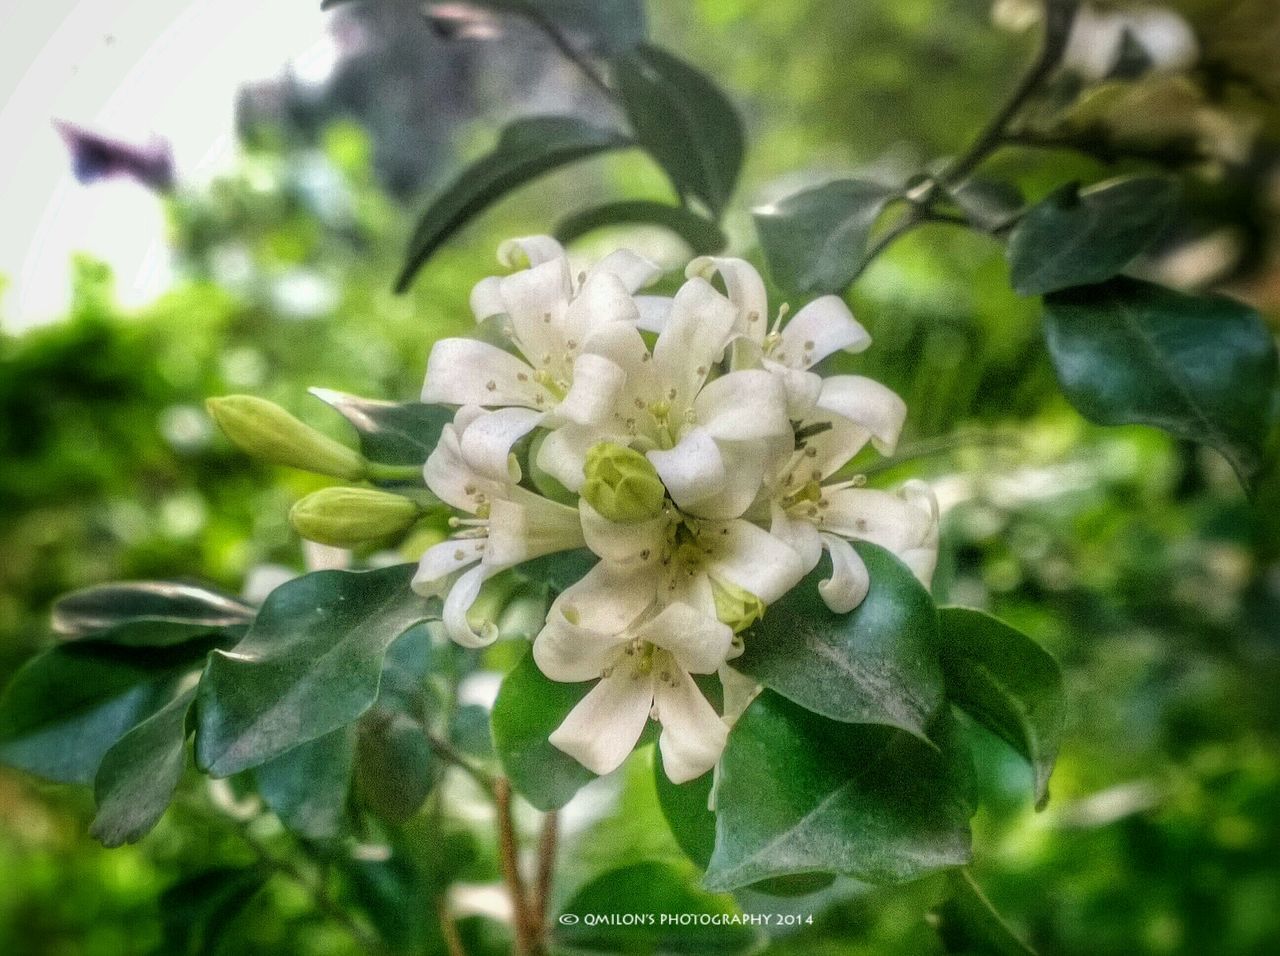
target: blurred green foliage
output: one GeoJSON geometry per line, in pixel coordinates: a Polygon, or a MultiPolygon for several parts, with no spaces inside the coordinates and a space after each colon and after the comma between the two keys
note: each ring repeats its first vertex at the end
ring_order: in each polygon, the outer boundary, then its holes
{"type": "MultiPolygon", "coordinates": [[[[1280,949],[1280,709],[1280,545],[1264,517],[1273,488],[1251,506],[1221,459],[1145,429],[1087,427],[1060,397],[1037,332],[1037,303],[1014,297],[998,245],[936,225],[905,238],[858,283],[852,300],[876,345],[846,365],[896,388],[912,409],[905,446],[927,454],[876,475],[885,482],[916,474],[932,480],[947,509],[938,600],[991,608],[1059,658],[1068,676],[1071,722],[1044,814],[1032,812],[1024,767],[1003,744],[973,728],[987,805],[978,820],[976,878],[1015,928],[1043,953],[1253,954],[1280,949]]],[[[274,400],[331,435],[350,439],[341,418],[304,393],[309,384],[401,400],[415,397],[432,339],[468,328],[467,291],[490,267],[498,238],[539,230],[615,183],[662,199],[662,179],[634,155],[595,161],[504,204],[442,251],[404,298],[390,294],[410,220],[374,183],[362,133],[337,125],[319,150],[250,152],[236,175],[173,199],[169,209],[182,278],[168,294],[137,312],[116,305],[106,269],[87,257],[74,264],[75,302],[63,322],[0,341],[0,681],[47,639],[46,611],[55,594],[121,577],[201,577],[235,589],[263,562],[302,566],[287,507],[320,486],[315,478],[253,464],[213,431],[201,404],[208,395],[246,391],[274,400]]],[[[745,109],[751,140],[743,195],[754,195],[782,172],[881,165],[888,173],[963,146],[1027,54],[1025,39],[991,29],[988,4],[963,0],[857,3],[711,0],[695,4],[650,4],[655,31],[720,79],[745,109]]],[[[0,771],[0,951],[25,954],[169,953],[165,921],[190,912],[168,888],[209,868],[258,866],[252,844],[211,824],[210,807],[235,795],[192,789],[142,845],[105,852],[87,837],[90,795],[0,771]]],[[[941,896],[936,881],[876,892],[841,882],[812,896],[750,900],[761,911],[815,912],[816,923],[772,944],[777,954],[915,954],[939,951],[927,914],[941,896]]],[[[562,900],[606,867],[642,862],[688,865],[660,821],[644,751],[620,779],[594,785],[593,813],[564,843],[562,900]]],[[[223,952],[323,954],[357,952],[339,924],[314,910],[296,881],[276,876],[236,919],[218,927],[223,952]]],[[[441,821],[435,805],[395,835],[470,882],[495,878],[495,848],[475,819],[441,821]]],[[[1030,196],[1071,175],[1096,178],[1100,163],[1068,153],[998,161],[1030,196]]],[[[439,947],[434,913],[366,905],[385,934],[439,947]]],[[[497,921],[472,915],[458,926],[469,953],[503,952],[508,941],[497,921]]],[[[365,903],[403,875],[373,859],[363,866],[365,903]]],[[[1211,211],[1239,189],[1228,176],[1198,198],[1211,211]]],[[[741,248],[751,237],[741,202],[730,211],[728,230],[741,248]]],[[[1255,258],[1251,289],[1277,287],[1265,254],[1255,258]]],[[[645,232],[636,240],[670,255],[665,241],[645,232]]],[[[1269,222],[1266,209],[1247,208],[1245,217],[1269,222]]]]}

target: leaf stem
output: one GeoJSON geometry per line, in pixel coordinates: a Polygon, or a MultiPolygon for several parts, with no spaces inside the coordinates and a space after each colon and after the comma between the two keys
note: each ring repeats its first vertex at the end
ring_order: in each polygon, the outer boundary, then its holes
{"type": "Polygon", "coordinates": [[[441,894],[437,899],[437,912],[438,920],[448,956],[467,956],[460,936],[452,913],[449,908],[445,895],[441,894]]]}
{"type": "Polygon", "coordinates": [[[393,465],[370,461],[365,462],[365,476],[372,481],[413,481],[422,482],[423,468],[419,465],[393,465]]]}
{"type": "Polygon", "coordinates": [[[429,745],[435,753],[447,762],[459,768],[474,780],[479,787],[487,793],[494,794],[497,790],[497,780],[488,772],[475,764],[458,751],[447,740],[428,732],[427,739],[429,745]]]}

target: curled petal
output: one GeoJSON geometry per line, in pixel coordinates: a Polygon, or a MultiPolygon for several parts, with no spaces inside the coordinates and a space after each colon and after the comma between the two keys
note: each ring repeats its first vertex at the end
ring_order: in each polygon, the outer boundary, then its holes
{"type": "Polygon", "coordinates": [[[718,273],[723,281],[729,298],[738,311],[735,333],[742,335],[757,343],[763,343],[769,318],[766,289],[758,272],[750,263],[738,258],[705,256],[694,259],[686,269],[686,277],[691,278],[698,276],[708,280],[718,273]]]}
{"type": "Polygon", "coordinates": [[[821,557],[823,546],[817,529],[811,522],[790,516],[785,509],[775,502],[771,509],[770,535],[791,547],[799,555],[806,574],[816,566],[821,557]]]}
{"type": "Polygon", "coordinates": [[[577,626],[599,635],[602,639],[616,636],[628,631],[652,605],[657,587],[657,575],[649,571],[625,572],[609,566],[606,562],[600,562],[557,597],[552,608],[577,626]]]}
{"type": "Polygon", "coordinates": [[[579,344],[595,328],[614,322],[621,322],[633,327],[639,319],[640,314],[636,304],[622,280],[618,276],[605,272],[590,275],[566,309],[564,324],[565,336],[579,344]]]}
{"type": "Polygon", "coordinates": [[[608,254],[587,272],[588,283],[595,276],[603,273],[613,275],[620,279],[628,292],[632,293],[651,284],[661,275],[662,269],[651,261],[629,250],[621,249],[608,254]]]}
{"type": "Polygon", "coordinates": [[[831,578],[818,584],[819,593],[829,609],[836,613],[848,613],[860,604],[868,593],[870,584],[869,574],[862,560],[847,541],[832,535],[822,536],[823,545],[831,556],[833,571],[831,578]]]}
{"type": "Polygon", "coordinates": [[[937,519],[928,497],[908,499],[887,491],[854,487],[841,489],[825,494],[829,506],[822,511],[822,530],[848,538],[865,540],[885,548],[900,557],[910,550],[932,546],[936,552],[937,519]]]}
{"type": "Polygon", "coordinates": [[[610,521],[602,516],[584,499],[580,499],[578,507],[582,530],[587,546],[604,561],[619,570],[634,570],[644,567],[654,567],[660,560],[665,541],[664,535],[670,519],[664,513],[651,520],[633,524],[621,524],[610,521]]]}
{"type": "Polygon", "coordinates": [[[881,454],[890,455],[895,448],[906,417],[906,406],[902,399],[884,385],[862,376],[843,375],[828,378],[824,380],[814,417],[819,419],[835,415],[870,432],[872,443],[881,454]]]}
{"type": "MultiPolygon", "coordinates": [[[[457,427],[451,423],[442,429],[440,438],[424,465],[424,479],[429,489],[444,502],[455,508],[475,514],[482,500],[490,498],[501,491],[500,485],[474,472],[463,457],[457,427]]],[[[464,407],[454,421],[467,420],[463,414],[469,407],[464,407]]]]}
{"type": "Polygon", "coordinates": [[[492,345],[473,339],[452,338],[437,341],[431,350],[421,401],[430,404],[468,405],[495,407],[510,406],[539,407],[539,403],[554,404],[554,395],[534,381],[532,368],[520,359],[492,345]]]}
{"type": "Polygon", "coordinates": [[[470,295],[469,304],[477,323],[505,313],[505,304],[502,299],[501,292],[501,277],[493,276],[480,280],[473,288],[470,295]]]}
{"type": "Polygon", "coordinates": [[[515,443],[535,428],[543,419],[542,413],[522,407],[512,407],[486,413],[475,418],[461,431],[460,440],[461,453],[469,468],[490,480],[502,483],[516,483],[521,477],[519,465],[512,459],[511,450],[515,443]]]}
{"type": "Polygon", "coordinates": [[[537,266],[550,261],[566,261],[566,254],[561,244],[555,238],[545,235],[523,236],[504,241],[498,246],[497,257],[499,262],[508,268],[515,269],[537,266]]]}
{"type": "Polygon", "coordinates": [[[500,498],[492,501],[484,562],[495,570],[505,569],[535,558],[565,550],[583,547],[585,543],[576,509],[542,497],[517,487],[510,490],[511,499],[500,498]]]}
{"type": "Polygon", "coordinates": [[[609,677],[602,679],[573,709],[562,723],[548,738],[551,743],[595,773],[604,775],[618,768],[632,751],[646,724],[653,701],[653,681],[647,677],[621,667],[609,677]]]}
{"type": "Polygon", "coordinates": [[[432,546],[423,555],[411,584],[414,591],[425,596],[441,597],[447,593],[449,580],[456,574],[482,558],[483,542],[479,542],[482,547],[476,548],[477,541],[449,539],[432,546]]]}
{"type": "Polygon", "coordinates": [[[837,296],[827,295],[814,300],[802,308],[782,329],[780,343],[775,353],[776,360],[790,367],[808,369],[829,355],[840,350],[852,353],[864,352],[871,343],[871,337],[864,327],[856,321],[845,302],[837,296]]]}
{"type": "Polygon", "coordinates": [[[618,396],[626,382],[626,375],[623,369],[609,359],[595,354],[580,354],[574,362],[572,386],[555,411],[556,418],[582,425],[595,425],[607,419],[615,406],[618,396]]]}
{"type": "Polygon", "coordinates": [[[635,629],[634,635],[670,653],[681,670],[696,673],[712,673],[724,662],[730,650],[733,638],[732,630],[714,617],[705,614],[684,603],[672,603],[663,608],[660,613],[635,629]]]}
{"type": "Polygon", "coordinates": [[[779,538],[745,520],[728,521],[706,536],[706,546],[712,550],[707,557],[709,570],[734,585],[754,595],[766,604],[773,603],[800,581],[808,570],[800,554],[779,538]]]}
{"type": "Polygon", "coordinates": [[[463,647],[476,648],[486,646],[494,642],[498,636],[498,628],[491,622],[485,622],[478,634],[467,618],[467,613],[478,596],[484,581],[491,572],[483,563],[463,573],[454,583],[444,601],[442,620],[446,632],[451,639],[463,647]]]}
{"type": "Polygon", "coordinates": [[[604,671],[617,656],[629,638],[627,634],[607,636],[570,621],[565,612],[565,607],[557,602],[550,610],[545,625],[534,640],[532,651],[535,662],[544,675],[552,680],[562,682],[578,682],[600,678],[604,671]]]}
{"type": "Polygon", "coordinates": [[[727,726],[711,706],[688,674],[677,669],[669,682],[655,681],[655,708],[662,727],[659,744],[664,771],[673,783],[683,783],[700,776],[715,765],[724,749],[728,732],[727,726]]]}
{"type": "Polygon", "coordinates": [[[654,466],[675,503],[682,508],[717,494],[725,487],[726,477],[725,467],[716,440],[704,429],[695,427],[688,430],[674,447],[668,450],[652,450],[646,455],[654,466]]]}
{"type": "Polygon", "coordinates": [[[700,425],[716,439],[735,441],[772,438],[791,434],[791,427],[787,417],[785,389],[780,379],[764,370],[744,370],[729,373],[707,384],[698,395],[694,403],[695,414],[700,425]]]}
{"type": "Polygon", "coordinates": [[[802,421],[810,417],[813,412],[822,389],[823,379],[818,375],[804,370],[792,368],[765,358],[762,363],[765,369],[780,379],[786,394],[786,415],[789,420],[802,421]]]}

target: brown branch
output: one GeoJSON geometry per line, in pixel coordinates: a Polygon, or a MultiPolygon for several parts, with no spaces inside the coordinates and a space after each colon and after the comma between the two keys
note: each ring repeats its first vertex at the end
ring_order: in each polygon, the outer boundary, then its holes
{"type": "Polygon", "coordinates": [[[538,868],[530,908],[537,937],[540,941],[545,933],[557,849],[558,833],[558,814],[553,809],[544,816],[538,851],[538,868]]]}
{"type": "Polygon", "coordinates": [[[446,898],[442,893],[437,899],[437,910],[438,920],[448,956],[467,956],[453,916],[448,907],[446,898]]]}
{"type": "Polygon", "coordinates": [[[514,950],[517,956],[537,956],[542,950],[530,916],[529,903],[523,878],[520,874],[517,843],[512,813],[510,782],[504,777],[497,777],[493,784],[499,839],[499,854],[504,880],[508,888],[513,910],[514,950]]]}

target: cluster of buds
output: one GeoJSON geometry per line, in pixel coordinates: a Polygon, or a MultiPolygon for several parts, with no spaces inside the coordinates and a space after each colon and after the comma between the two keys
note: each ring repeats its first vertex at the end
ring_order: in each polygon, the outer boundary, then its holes
{"type": "Polygon", "coordinates": [[[746,629],[830,554],[831,575],[818,586],[823,599],[837,613],[857,607],[868,591],[868,574],[850,541],[868,540],[894,551],[927,585],[937,557],[937,509],[928,487],[912,482],[896,493],[865,488],[860,480],[837,475],[867,444],[890,455],[903,425],[905,406],[893,392],[869,379],[853,375],[819,376],[812,367],[834,353],[863,351],[871,339],[837,296],[819,297],[787,320],[784,308],[771,321],[763,281],[745,260],[703,257],[689,264],[684,285],[671,298],[639,294],[660,270],[633,252],[618,251],[577,273],[560,245],[546,236],[505,242],[498,257],[513,273],[482,280],[470,298],[477,321],[495,325],[511,348],[463,338],[440,340],[431,351],[422,400],[458,409],[424,468],[426,484],[439,499],[459,511],[453,535],[424,553],[413,587],[444,598],[444,629],[459,644],[482,647],[498,630],[473,611],[485,581],[527,560],[586,546],[600,560],[554,600],[532,650],[538,666],[553,681],[596,682],[550,740],[596,773],[609,773],[630,754],[650,718],[660,723],[659,747],[665,772],[676,783],[700,776],[719,759],[743,680],[732,668],[746,629]],[[726,711],[716,712],[694,676],[718,675],[725,684],[726,711]]]}

